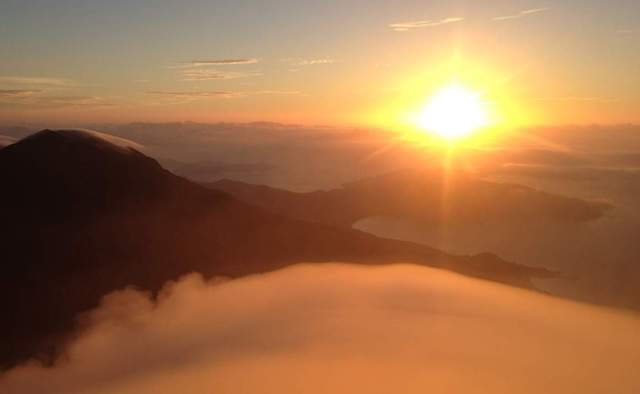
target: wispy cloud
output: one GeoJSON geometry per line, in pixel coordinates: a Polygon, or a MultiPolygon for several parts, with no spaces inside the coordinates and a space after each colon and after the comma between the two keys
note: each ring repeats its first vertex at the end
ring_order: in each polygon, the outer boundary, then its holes
{"type": "Polygon", "coordinates": [[[437,20],[428,20],[410,21],[394,23],[388,25],[389,28],[394,31],[401,32],[408,31],[416,29],[425,28],[435,27],[453,23],[460,22],[465,19],[461,17],[450,17],[445,19],[437,20]]]}
{"type": "Polygon", "coordinates": [[[288,63],[293,67],[289,71],[295,72],[300,71],[299,67],[334,64],[339,62],[337,60],[329,57],[325,57],[321,58],[285,58],[280,60],[283,62],[288,63]]]}
{"type": "Polygon", "coordinates": [[[175,98],[188,99],[216,98],[225,98],[238,97],[238,92],[228,91],[194,91],[190,92],[184,91],[147,91],[145,94],[166,96],[175,98]]]}
{"type": "Polygon", "coordinates": [[[180,63],[169,67],[180,70],[179,73],[181,81],[198,81],[221,80],[235,79],[261,76],[262,73],[255,71],[235,71],[221,70],[217,67],[250,65],[259,63],[259,59],[253,58],[229,58],[229,59],[195,60],[180,63]]]}
{"type": "Polygon", "coordinates": [[[14,91],[8,90],[4,90],[0,92],[0,103],[5,106],[11,106],[24,108],[41,109],[74,108],[91,108],[110,107],[115,105],[103,97],[95,96],[69,95],[67,96],[52,96],[40,95],[44,91],[34,90],[30,91],[26,90],[18,90],[14,91]]]}
{"type": "Polygon", "coordinates": [[[221,90],[217,91],[147,91],[146,94],[152,95],[163,96],[177,100],[182,102],[203,99],[212,99],[219,98],[223,99],[244,97],[256,95],[295,95],[302,94],[298,91],[286,91],[272,90],[250,91],[232,91],[221,90]]]}
{"type": "Polygon", "coordinates": [[[199,67],[214,66],[237,65],[246,65],[259,63],[259,59],[255,58],[234,58],[232,59],[224,59],[202,60],[195,60],[186,62],[182,62],[179,66],[186,67],[199,67]]]}
{"type": "Polygon", "coordinates": [[[181,72],[181,81],[197,81],[220,80],[224,80],[244,78],[261,76],[263,74],[259,72],[237,72],[223,71],[216,69],[186,69],[181,72]]]}
{"type": "Polygon", "coordinates": [[[43,92],[42,90],[33,90],[17,89],[13,89],[11,90],[0,90],[0,98],[20,98],[27,97],[43,92]]]}
{"type": "Polygon", "coordinates": [[[608,102],[615,102],[620,100],[612,98],[593,96],[558,96],[556,97],[539,97],[535,99],[536,101],[559,102],[603,102],[601,103],[608,102]]]}
{"type": "Polygon", "coordinates": [[[8,89],[0,89],[0,104],[4,107],[39,110],[46,109],[71,108],[95,108],[113,106],[114,104],[104,97],[84,95],[58,94],[51,94],[54,92],[59,92],[78,86],[73,81],[59,78],[22,76],[2,76],[0,79],[0,84],[9,87],[8,89]]]}
{"type": "Polygon", "coordinates": [[[320,58],[318,59],[304,59],[298,60],[298,61],[294,63],[299,66],[317,65],[326,64],[332,64],[336,62],[334,59],[328,58],[320,58]]]}
{"type": "Polygon", "coordinates": [[[298,95],[303,94],[299,91],[281,90],[262,90],[260,91],[248,92],[248,94],[259,95],[298,95]]]}
{"type": "Polygon", "coordinates": [[[70,80],[56,78],[38,77],[12,76],[5,76],[0,78],[0,83],[4,84],[13,85],[47,86],[58,87],[67,86],[70,84],[70,80]]]}
{"type": "Polygon", "coordinates": [[[494,21],[501,21],[508,20],[517,19],[536,14],[548,11],[550,9],[548,8],[535,8],[533,9],[529,9],[521,11],[515,14],[509,15],[498,16],[493,18],[494,21]]]}
{"type": "Polygon", "coordinates": [[[42,96],[34,103],[46,106],[67,107],[110,107],[116,105],[108,101],[105,98],[97,96],[42,96]]]}

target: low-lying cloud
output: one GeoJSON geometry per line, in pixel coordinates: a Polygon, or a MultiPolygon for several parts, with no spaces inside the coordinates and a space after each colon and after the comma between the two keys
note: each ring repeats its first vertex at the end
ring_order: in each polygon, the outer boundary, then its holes
{"type": "Polygon", "coordinates": [[[70,344],[67,354],[51,368],[32,362],[10,370],[0,378],[1,393],[242,393],[272,393],[293,392],[316,393],[471,393],[600,393],[604,392],[635,393],[640,389],[640,379],[635,368],[640,361],[640,320],[634,316],[557,299],[432,269],[403,265],[376,268],[331,264],[327,265],[299,265],[278,272],[230,281],[205,281],[196,273],[166,285],[156,300],[144,292],[129,289],[109,294],[99,308],[84,318],[87,328],[70,344]]]}

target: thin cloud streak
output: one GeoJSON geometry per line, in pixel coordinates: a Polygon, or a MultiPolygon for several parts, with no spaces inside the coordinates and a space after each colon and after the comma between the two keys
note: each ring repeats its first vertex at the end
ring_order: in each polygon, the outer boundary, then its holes
{"type": "Polygon", "coordinates": [[[60,96],[50,96],[40,95],[44,90],[0,90],[0,103],[6,106],[11,106],[35,109],[81,108],[89,108],[112,107],[116,104],[109,102],[104,98],[97,96],[74,95],[60,96]]]}
{"type": "Polygon", "coordinates": [[[619,99],[603,97],[591,96],[560,96],[556,97],[539,97],[534,100],[538,101],[561,102],[561,101],[572,102],[614,102],[619,101],[619,99]]]}
{"type": "Polygon", "coordinates": [[[220,80],[224,80],[245,78],[261,76],[263,74],[259,72],[232,72],[222,71],[215,69],[208,70],[186,70],[181,73],[182,77],[181,81],[197,81],[220,80]]]}
{"type": "Polygon", "coordinates": [[[549,8],[537,8],[533,9],[529,9],[521,11],[515,14],[509,15],[498,16],[493,18],[494,21],[500,21],[516,19],[522,18],[531,15],[540,13],[545,12],[549,10],[549,8]]]}
{"type": "Polygon", "coordinates": [[[216,67],[252,65],[259,63],[259,59],[253,58],[234,58],[230,59],[196,60],[185,62],[168,67],[174,69],[178,69],[181,76],[180,81],[200,81],[225,80],[245,78],[261,76],[263,73],[256,71],[233,71],[221,70],[216,67]]]}
{"type": "Polygon", "coordinates": [[[171,68],[186,69],[190,68],[209,67],[226,66],[249,65],[256,64],[260,62],[260,60],[256,58],[237,58],[235,59],[219,59],[207,60],[205,59],[188,61],[179,63],[169,67],[171,68]]]}
{"type": "Polygon", "coordinates": [[[35,77],[13,76],[5,76],[0,78],[0,83],[8,84],[13,85],[29,85],[48,86],[59,87],[68,86],[70,83],[70,81],[65,79],[42,77],[35,77]]]}
{"type": "Polygon", "coordinates": [[[221,98],[237,97],[239,93],[231,91],[202,91],[194,92],[172,91],[147,91],[146,94],[152,95],[156,95],[169,96],[177,98],[190,98],[194,99],[199,98],[221,98]]]}
{"type": "Polygon", "coordinates": [[[26,103],[32,105],[51,108],[93,108],[112,107],[116,105],[114,103],[106,102],[104,98],[96,96],[48,96],[46,97],[40,97],[33,101],[26,103]]]}
{"type": "Polygon", "coordinates": [[[12,90],[0,90],[0,98],[16,98],[27,97],[44,92],[41,90],[30,90],[18,89],[14,89],[12,90]]]}
{"type": "Polygon", "coordinates": [[[329,57],[323,58],[286,58],[279,60],[282,62],[288,63],[293,67],[288,70],[293,72],[300,71],[297,67],[313,66],[318,65],[325,65],[334,64],[338,62],[338,61],[334,59],[329,57]]]}
{"type": "Polygon", "coordinates": [[[332,64],[336,62],[334,59],[327,58],[324,58],[320,59],[307,59],[299,60],[298,62],[294,63],[299,66],[318,65],[325,64],[332,64]]]}
{"type": "Polygon", "coordinates": [[[203,60],[195,60],[181,63],[181,65],[189,67],[214,66],[237,65],[243,65],[254,64],[259,63],[259,59],[255,58],[237,58],[233,59],[225,59],[203,60]]]}
{"type": "Polygon", "coordinates": [[[179,99],[193,100],[198,99],[227,98],[232,98],[245,97],[255,95],[295,95],[302,94],[298,91],[261,90],[263,91],[195,91],[191,92],[181,91],[147,91],[145,94],[171,97],[179,99]]]}
{"type": "Polygon", "coordinates": [[[299,91],[295,91],[275,90],[264,90],[260,91],[256,91],[249,94],[260,95],[298,95],[303,94],[299,91]]]}
{"type": "Polygon", "coordinates": [[[444,25],[463,21],[465,19],[461,17],[450,17],[438,21],[428,20],[411,21],[395,23],[389,24],[388,27],[392,30],[398,32],[410,31],[415,29],[436,27],[444,25]]]}

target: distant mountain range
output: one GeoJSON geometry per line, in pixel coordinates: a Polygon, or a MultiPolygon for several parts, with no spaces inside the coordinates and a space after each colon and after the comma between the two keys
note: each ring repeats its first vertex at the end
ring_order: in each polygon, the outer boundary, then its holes
{"type": "Polygon", "coordinates": [[[350,227],[361,219],[378,216],[405,217],[436,226],[444,221],[448,223],[478,223],[489,220],[497,220],[505,222],[521,222],[526,219],[539,218],[560,222],[586,222],[600,218],[610,207],[607,203],[594,202],[551,194],[520,185],[485,181],[459,171],[444,175],[443,170],[404,170],[346,184],[342,188],[325,191],[298,193],[260,185],[254,185],[226,179],[205,185],[209,188],[226,192],[245,202],[262,207],[276,213],[308,221],[344,227],[350,227]]]}
{"type": "MultiPolygon", "coordinates": [[[[78,314],[96,306],[102,296],[116,289],[131,286],[156,291],[168,280],[196,270],[208,277],[223,276],[235,277],[268,271],[296,262],[319,262],[342,261],[370,264],[381,264],[402,261],[438,267],[477,277],[531,289],[531,278],[553,276],[549,271],[508,262],[488,253],[474,256],[453,256],[423,245],[379,238],[344,226],[353,216],[327,221],[302,221],[282,212],[277,213],[243,202],[224,191],[211,190],[174,175],[140,152],[129,141],[86,130],[42,130],[0,150],[0,177],[3,187],[0,197],[0,231],[2,235],[2,262],[0,280],[0,303],[5,319],[0,329],[3,345],[0,356],[0,364],[6,367],[28,357],[53,355],[75,324],[78,314]]],[[[311,203],[306,218],[313,219],[323,214],[311,203]]],[[[298,214],[304,207],[291,204],[290,209],[298,214]]],[[[327,217],[338,213],[326,211],[327,217]]]]}

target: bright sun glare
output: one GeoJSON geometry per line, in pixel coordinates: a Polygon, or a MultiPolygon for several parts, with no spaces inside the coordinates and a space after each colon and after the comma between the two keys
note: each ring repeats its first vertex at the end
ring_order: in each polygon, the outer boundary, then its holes
{"type": "Polygon", "coordinates": [[[481,100],[479,94],[469,90],[462,86],[455,84],[443,89],[433,96],[420,113],[417,120],[418,126],[431,133],[434,133],[448,140],[454,140],[468,135],[480,128],[488,124],[488,115],[481,100]]]}

